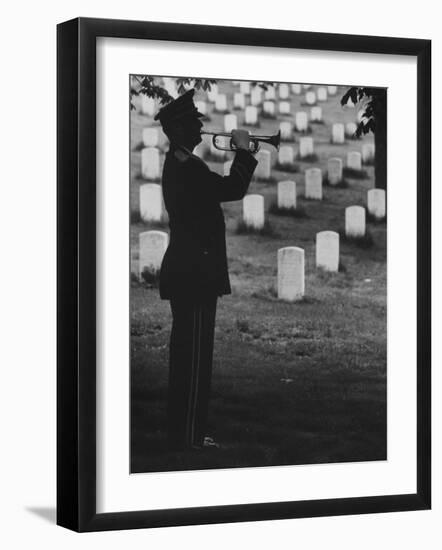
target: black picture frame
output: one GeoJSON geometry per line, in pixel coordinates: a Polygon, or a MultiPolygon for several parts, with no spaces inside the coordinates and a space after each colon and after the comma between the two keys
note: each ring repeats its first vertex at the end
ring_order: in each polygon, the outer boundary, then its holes
{"type": "Polygon", "coordinates": [[[57,25],[57,92],[58,263],[57,268],[58,285],[57,300],[58,329],[57,346],[57,524],[79,532],[183,525],[419,510],[429,509],[431,505],[431,333],[430,326],[431,208],[431,41],[403,38],[345,35],[277,30],[82,18],[57,25]],[[387,54],[414,56],[417,60],[417,347],[416,367],[417,387],[417,493],[365,497],[234,505],[108,513],[96,513],[96,243],[94,237],[96,230],[96,37],[107,37],[292,48],[330,51],[387,54]]]}

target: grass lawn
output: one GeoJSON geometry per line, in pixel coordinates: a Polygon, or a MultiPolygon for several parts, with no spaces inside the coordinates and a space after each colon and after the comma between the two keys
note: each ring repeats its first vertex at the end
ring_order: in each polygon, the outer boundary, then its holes
{"type": "MultiPolygon", "coordinates": [[[[345,88],[341,88],[335,97],[322,104],[324,125],[312,125],[317,160],[313,163],[297,161],[301,170],[295,174],[272,170],[273,182],[252,182],[249,192],[263,194],[267,211],[276,200],[277,180],[294,179],[297,185],[298,206],[306,212],[303,217],[281,216],[267,212],[267,220],[273,231],[265,235],[237,234],[236,229],[242,213],[242,201],[224,204],[232,295],[219,300],[215,340],[214,363],[208,434],[221,443],[221,449],[170,454],[165,448],[165,435],[169,340],[171,320],[168,302],[159,300],[158,291],[133,281],[131,290],[131,471],[135,472],[319,463],[386,459],[386,223],[367,223],[373,245],[366,247],[340,239],[340,272],[331,274],[315,268],[315,235],[320,230],[343,231],[345,206],[366,204],[366,191],[374,187],[372,166],[366,166],[367,179],[353,179],[347,175],[348,186],[344,188],[323,187],[323,201],[303,200],[304,169],[313,166],[321,167],[325,176],[328,156],[340,156],[345,160],[348,150],[358,150],[373,136],[341,145],[330,145],[331,123],[355,121],[357,109],[342,109],[338,102],[345,88]],[[297,303],[280,302],[275,297],[277,249],[284,246],[299,246],[305,250],[305,299],[297,303]]],[[[133,149],[131,161],[131,210],[138,211],[140,152],[133,149]]],[[[138,273],[138,234],[150,228],[135,218],[131,226],[131,271],[138,273]]],[[[151,123],[151,119],[133,111],[131,127],[133,148],[141,141],[141,129],[151,123]]],[[[264,119],[256,133],[269,134],[278,130],[279,120],[264,119]]],[[[212,112],[208,129],[222,129],[222,116],[212,112]]],[[[300,111],[303,96],[292,96],[292,109],[300,111]]],[[[222,173],[222,163],[210,163],[212,168],[222,173]]],[[[221,89],[231,94],[231,85],[226,83],[221,89]]],[[[241,128],[244,114],[236,111],[241,128]]],[[[272,151],[272,160],[276,163],[276,151],[272,151]]]]}

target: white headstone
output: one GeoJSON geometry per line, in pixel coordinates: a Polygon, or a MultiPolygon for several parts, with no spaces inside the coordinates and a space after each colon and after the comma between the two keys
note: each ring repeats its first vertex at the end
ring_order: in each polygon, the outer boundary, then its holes
{"type": "Polygon", "coordinates": [[[250,82],[240,82],[240,92],[244,95],[249,95],[251,86],[250,87],[250,82]]]}
{"type": "Polygon", "coordinates": [[[313,138],[311,137],[301,137],[299,140],[299,156],[300,158],[304,158],[314,153],[314,145],[313,138]]]}
{"type": "Polygon", "coordinates": [[[282,114],[290,114],[290,103],[286,101],[280,101],[279,104],[279,113],[282,114]]]}
{"type": "Polygon", "coordinates": [[[321,121],[322,119],[322,108],[318,106],[315,106],[311,108],[311,120],[314,121],[321,121]]]}
{"type": "Polygon", "coordinates": [[[250,92],[251,98],[250,97],[251,105],[256,106],[261,104],[262,100],[262,93],[263,91],[261,87],[257,86],[256,86],[251,89],[251,94],[250,92]]]}
{"type": "Polygon", "coordinates": [[[277,203],[279,208],[296,208],[296,181],[279,181],[278,184],[278,188],[277,203]]]}
{"type": "Polygon", "coordinates": [[[302,86],[304,90],[308,90],[313,86],[310,84],[303,84],[302,86]]]}
{"type": "Polygon", "coordinates": [[[316,234],[316,266],[329,271],[337,272],[339,268],[339,233],[332,231],[321,231],[316,234]]]}
{"type": "Polygon", "coordinates": [[[348,122],[345,127],[345,131],[346,135],[350,137],[354,137],[354,135],[357,129],[357,127],[356,123],[352,122],[348,122]]]}
{"type": "Polygon", "coordinates": [[[308,116],[306,112],[305,112],[299,111],[301,112],[296,112],[295,117],[295,126],[297,131],[306,131],[308,128],[308,116]]]}
{"type": "Polygon", "coordinates": [[[264,225],[264,196],[256,194],[251,194],[245,196],[243,200],[243,221],[248,227],[252,227],[256,229],[261,229],[264,225]]]}
{"type": "Polygon", "coordinates": [[[237,116],[234,114],[226,114],[228,115],[224,115],[224,131],[228,133],[232,132],[233,129],[237,129],[237,116]]]}
{"type": "Polygon", "coordinates": [[[154,147],[158,146],[159,142],[159,133],[157,128],[143,128],[142,135],[143,145],[146,147],[154,147]]]}
{"type": "Polygon", "coordinates": [[[305,198],[309,199],[320,200],[322,199],[322,173],[321,169],[317,168],[310,168],[305,170],[305,198]]]}
{"type": "Polygon", "coordinates": [[[362,161],[364,162],[368,162],[373,160],[375,156],[375,145],[371,143],[367,143],[362,145],[362,161]]]}
{"type": "Polygon", "coordinates": [[[330,185],[337,185],[342,181],[343,177],[343,163],[341,158],[334,157],[329,158],[327,163],[328,177],[328,181],[330,185]]]}
{"type": "Polygon", "coordinates": [[[141,165],[142,177],[148,180],[152,180],[156,179],[160,177],[160,152],[157,148],[153,147],[150,147],[142,149],[141,154],[141,165]]]}
{"type": "Polygon", "coordinates": [[[355,151],[351,151],[347,153],[347,167],[351,169],[360,171],[362,168],[362,156],[360,152],[355,151]]]}
{"type": "Polygon", "coordinates": [[[207,103],[204,101],[194,101],[195,105],[199,112],[200,112],[204,115],[208,114],[207,113],[207,103]]]}
{"type": "Polygon", "coordinates": [[[327,90],[329,95],[333,96],[336,95],[337,91],[337,86],[327,86],[327,90]]]}
{"type": "Polygon", "coordinates": [[[288,84],[282,83],[280,83],[279,86],[278,90],[279,92],[279,98],[283,100],[287,99],[289,98],[290,90],[288,84]]]}
{"type": "Polygon", "coordinates": [[[208,100],[211,102],[215,102],[218,95],[218,85],[216,84],[211,84],[211,89],[208,91],[207,92],[208,100]]]}
{"type": "Polygon", "coordinates": [[[162,190],[161,185],[155,184],[142,184],[140,187],[140,215],[143,221],[147,222],[152,221],[160,221],[162,216],[162,190]]]}
{"type": "Polygon", "coordinates": [[[223,112],[227,110],[227,98],[225,94],[218,94],[215,98],[215,110],[219,112],[223,112]]]}
{"type": "Polygon", "coordinates": [[[284,145],[282,146],[281,146],[278,152],[278,163],[282,165],[289,164],[293,164],[294,160],[294,152],[292,147],[290,146],[284,145]]]}
{"type": "Polygon", "coordinates": [[[258,119],[257,108],[254,106],[248,105],[245,109],[245,124],[248,125],[253,125],[257,124],[258,119]]]}
{"type": "Polygon", "coordinates": [[[267,150],[261,149],[256,155],[255,157],[258,162],[254,172],[255,176],[259,179],[269,179],[271,171],[271,153],[267,150]]]}
{"type": "Polygon", "coordinates": [[[284,121],[280,123],[281,140],[291,140],[292,138],[292,126],[291,122],[285,121],[284,121]]]}
{"type": "Polygon", "coordinates": [[[154,115],[156,111],[156,106],[155,101],[153,98],[142,95],[141,100],[141,110],[142,114],[150,116],[154,116],[154,115]]]}
{"type": "Polygon", "coordinates": [[[316,102],[316,95],[314,91],[308,91],[305,95],[305,102],[309,105],[314,105],[316,102]]]}
{"type": "Polygon", "coordinates": [[[223,174],[224,176],[228,176],[230,173],[231,166],[233,161],[225,161],[223,165],[223,174]]]}
{"type": "Polygon", "coordinates": [[[162,260],[168,244],[168,234],[161,231],[147,231],[139,234],[139,275],[141,280],[142,274],[145,269],[149,270],[151,272],[156,272],[160,269],[162,260]]]}
{"type": "Polygon", "coordinates": [[[353,102],[351,98],[348,98],[348,100],[346,104],[342,106],[345,108],[355,108],[356,104],[354,103],[353,102]]]}
{"type": "Polygon", "coordinates": [[[305,269],[304,262],[304,250],[300,248],[291,246],[293,247],[285,247],[278,250],[278,299],[290,301],[294,301],[302,299],[304,295],[304,273],[305,269]]]}
{"type": "Polygon", "coordinates": [[[291,84],[292,92],[296,95],[300,95],[302,90],[302,86],[299,84],[291,84]]]}
{"type": "Polygon", "coordinates": [[[345,142],[345,129],[344,124],[340,123],[334,123],[332,126],[332,142],[336,144],[341,144],[345,142]]]}
{"type": "Polygon", "coordinates": [[[365,235],[365,209],[361,206],[350,206],[345,209],[345,232],[348,237],[361,237],[365,235]]]}
{"type": "Polygon", "coordinates": [[[243,93],[235,93],[234,96],[234,108],[243,109],[245,108],[245,97],[243,93]]]}
{"type": "Polygon", "coordinates": [[[275,113],[275,103],[272,101],[264,101],[263,106],[263,112],[269,115],[274,115],[275,113]]]}
{"type": "Polygon", "coordinates": [[[269,101],[275,100],[276,96],[275,89],[273,86],[269,86],[267,90],[265,91],[264,95],[264,99],[267,100],[271,100],[269,101]]]}
{"type": "Polygon", "coordinates": [[[317,90],[317,99],[322,102],[327,101],[327,88],[323,87],[319,87],[317,90]]]}
{"type": "Polygon", "coordinates": [[[386,211],[386,199],[385,190],[379,189],[372,189],[367,192],[367,204],[368,212],[377,219],[381,220],[385,217],[386,211]]]}

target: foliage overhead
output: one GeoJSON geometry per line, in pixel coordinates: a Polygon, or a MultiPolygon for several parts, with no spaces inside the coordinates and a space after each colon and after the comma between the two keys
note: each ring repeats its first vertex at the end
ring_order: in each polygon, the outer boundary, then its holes
{"type": "Polygon", "coordinates": [[[355,104],[365,99],[367,100],[364,105],[364,110],[362,116],[362,118],[357,127],[356,136],[360,137],[370,132],[375,133],[376,125],[376,117],[385,116],[385,111],[386,107],[385,100],[385,90],[380,88],[366,87],[351,87],[344,95],[341,99],[341,105],[346,105],[349,99],[355,104]]]}
{"type": "MultiPolygon", "coordinates": [[[[169,93],[165,87],[159,84],[156,77],[147,75],[133,75],[130,91],[130,105],[131,109],[136,109],[132,101],[134,96],[144,95],[155,99],[159,99],[161,105],[165,105],[174,99],[169,93]]],[[[194,88],[197,90],[211,91],[212,84],[217,84],[217,80],[211,79],[185,78],[175,78],[178,94],[183,94],[187,89],[194,88]]],[[[252,87],[259,86],[265,91],[271,86],[276,84],[272,82],[252,82],[252,87]]]]}

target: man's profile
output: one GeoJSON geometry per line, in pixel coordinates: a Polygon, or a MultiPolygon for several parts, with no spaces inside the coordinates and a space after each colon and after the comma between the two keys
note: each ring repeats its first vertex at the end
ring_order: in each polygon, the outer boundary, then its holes
{"type": "Polygon", "coordinates": [[[160,298],[170,301],[173,320],[170,341],[169,362],[168,415],[168,434],[169,444],[172,449],[185,449],[216,445],[206,434],[206,428],[211,380],[216,308],[218,297],[231,293],[226,254],[225,225],[221,202],[241,200],[247,192],[257,161],[249,151],[249,133],[243,130],[232,131],[232,136],[236,149],[229,175],[223,177],[212,171],[203,160],[193,154],[193,150],[201,141],[201,116],[193,101],[193,88],[162,108],[156,116],[170,142],[170,147],[165,159],[162,178],[163,195],[170,226],[170,241],[162,263],[160,275],[160,298]]]}

